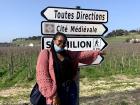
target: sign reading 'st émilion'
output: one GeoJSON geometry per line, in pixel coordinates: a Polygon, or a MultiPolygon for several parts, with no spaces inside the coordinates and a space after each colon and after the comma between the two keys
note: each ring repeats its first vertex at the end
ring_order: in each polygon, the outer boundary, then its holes
{"type": "MultiPolygon", "coordinates": [[[[88,9],[79,9],[73,8],[55,7],[48,7],[41,11],[41,15],[48,21],[42,21],[41,26],[41,33],[46,36],[42,37],[42,49],[50,47],[50,45],[53,35],[54,35],[58,32],[61,32],[66,34],[68,38],[67,48],[68,50],[77,51],[97,50],[102,50],[107,46],[107,42],[100,36],[102,36],[106,33],[108,29],[107,28],[103,23],[107,23],[108,19],[108,11],[106,10],[88,9]]],[[[96,60],[91,64],[98,64],[102,62],[103,61],[103,57],[99,55],[96,60]]]]}

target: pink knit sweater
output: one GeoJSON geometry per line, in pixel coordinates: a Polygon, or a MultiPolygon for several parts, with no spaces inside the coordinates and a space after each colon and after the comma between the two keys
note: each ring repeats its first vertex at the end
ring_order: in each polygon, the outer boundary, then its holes
{"type": "MultiPolygon", "coordinates": [[[[46,96],[46,102],[47,104],[51,104],[52,103],[52,99],[56,94],[56,88],[57,90],[55,75],[54,73],[53,60],[51,49],[45,49],[41,51],[38,57],[36,68],[36,79],[39,86],[39,89],[41,93],[42,93],[45,98],[46,96]]],[[[67,51],[72,59],[72,63],[74,70],[77,70],[78,64],[79,63],[90,64],[96,59],[99,54],[99,52],[97,51],[82,51],[84,52],[78,51],[67,51]]]]}

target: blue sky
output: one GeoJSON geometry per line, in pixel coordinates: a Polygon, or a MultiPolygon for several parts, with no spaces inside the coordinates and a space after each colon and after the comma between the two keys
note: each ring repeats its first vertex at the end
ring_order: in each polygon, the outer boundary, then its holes
{"type": "Polygon", "coordinates": [[[41,11],[45,8],[49,6],[64,7],[74,8],[77,6],[79,6],[84,9],[98,9],[107,10],[109,14],[108,23],[104,23],[108,28],[108,32],[110,32],[115,29],[125,29],[127,30],[136,29],[140,28],[140,8],[139,3],[140,5],[140,0],[1,0],[0,3],[0,42],[10,42],[15,38],[20,38],[25,37],[36,36],[41,35],[41,21],[45,20],[40,14],[41,11]]]}

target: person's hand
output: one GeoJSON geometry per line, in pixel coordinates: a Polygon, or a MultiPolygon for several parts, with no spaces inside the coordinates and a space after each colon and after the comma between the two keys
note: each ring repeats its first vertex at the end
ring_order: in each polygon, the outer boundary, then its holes
{"type": "Polygon", "coordinates": [[[52,105],[60,105],[60,98],[57,96],[53,98],[53,102],[52,105]]]}

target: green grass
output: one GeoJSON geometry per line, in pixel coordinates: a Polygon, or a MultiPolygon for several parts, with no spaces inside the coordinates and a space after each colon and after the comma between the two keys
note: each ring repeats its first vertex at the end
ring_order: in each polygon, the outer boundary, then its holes
{"type": "Polygon", "coordinates": [[[18,84],[23,86],[22,84],[26,84],[28,85],[24,85],[26,88],[29,84],[27,83],[34,82],[35,76],[35,69],[34,71],[34,75],[31,76],[33,77],[27,78],[27,69],[28,68],[19,70],[14,74],[10,77],[8,77],[8,72],[6,76],[6,73],[4,77],[4,74],[2,78],[0,81],[1,81],[0,84],[0,88],[3,89],[1,88],[6,88],[16,85],[14,84],[18,84]]]}

